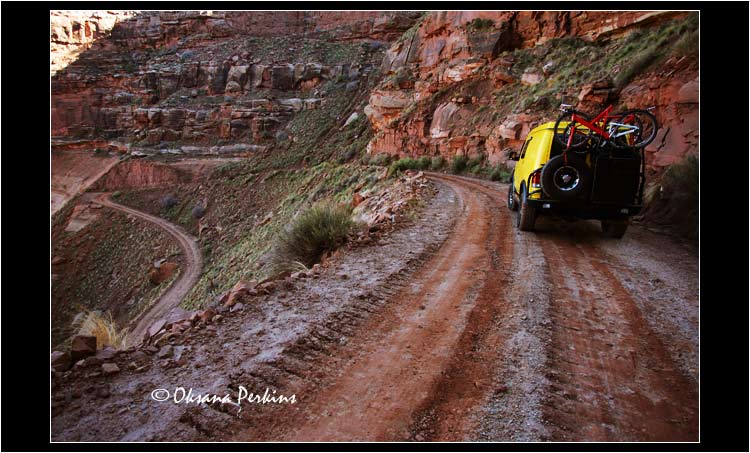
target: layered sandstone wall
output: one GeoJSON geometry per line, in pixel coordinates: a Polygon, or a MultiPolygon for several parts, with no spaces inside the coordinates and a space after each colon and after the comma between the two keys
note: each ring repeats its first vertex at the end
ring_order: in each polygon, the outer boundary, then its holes
{"type": "Polygon", "coordinates": [[[377,133],[367,147],[370,154],[386,153],[398,156],[440,155],[449,159],[458,154],[470,155],[487,154],[491,163],[507,160],[507,150],[519,148],[525,136],[533,127],[556,118],[560,114],[555,109],[563,95],[586,111],[597,112],[610,103],[619,103],[623,108],[656,106],[655,112],[663,127],[648,151],[647,163],[652,168],[660,168],[680,160],[687,153],[697,151],[698,124],[698,105],[697,54],[687,58],[673,58],[644,74],[635,74],[626,86],[616,86],[612,78],[631,69],[626,64],[614,64],[610,71],[611,77],[589,81],[588,66],[608,55],[601,55],[608,43],[619,42],[633,34],[623,52],[632,47],[633,54],[648,46],[637,41],[638,32],[686,20],[688,12],[536,12],[448,11],[431,13],[387,50],[381,67],[387,77],[371,94],[365,113],[377,133]],[[550,47],[553,43],[576,38],[584,44],[554,59],[550,47]],[[574,83],[560,76],[561,66],[578,64],[574,83]],[[515,103],[517,96],[528,96],[531,105],[512,109],[505,104],[515,103]]]}
{"type": "Polygon", "coordinates": [[[50,33],[51,75],[69,65],[83,51],[87,49],[97,40],[106,36],[115,25],[134,16],[136,12],[130,11],[50,11],[50,33]]]}
{"type": "MultiPolygon", "coordinates": [[[[251,151],[273,143],[273,138],[292,116],[306,110],[319,108],[326,98],[325,82],[347,83],[356,90],[377,66],[388,43],[409,28],[421,13],[411,12],[229,12],[196,11],[192,12],[141,12],[121,17],[108,33],[88,35],[85,48],[74,62],[56,73],[52,78],[51,135],[57,139],[103,138],[127,143],[130,150],[165,149],[180,153],[230,151],[239,149],[251,151]]],[[[52,28],[51,38],[54,43],[61,36],[70,36],[69,29],[61,25],[52,28]]],[[[58,12],[57,23],[80,21],[77,15],[58,12]]],[[[109,17],[97,12],[90,17],[109,17]]]]}

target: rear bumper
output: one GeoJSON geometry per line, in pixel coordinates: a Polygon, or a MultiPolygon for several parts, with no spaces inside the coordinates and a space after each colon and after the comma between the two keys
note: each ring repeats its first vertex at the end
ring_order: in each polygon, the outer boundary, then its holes
{"type": "Polygon", "coordinates": [[[620,219],[638,214],[642,210],[642,205],[626,205],[620,206],[589,203],[584,203],[580,201],[567,201],[536,199],[527,199],[529,206],[535,209],[538,214],[551,214],[572,216],[584,219],[590,219],[609,220],[620,219]]]}

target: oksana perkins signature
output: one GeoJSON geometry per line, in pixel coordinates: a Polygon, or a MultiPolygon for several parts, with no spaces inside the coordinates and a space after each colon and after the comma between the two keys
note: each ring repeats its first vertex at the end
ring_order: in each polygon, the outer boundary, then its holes
{"type": "Polygon", "coordinates": [[[180,386],[175,388],[173,392],[163,388],[157,388],[151,392],[151,398],[158,402],[172,401],[176,404],[193,404],[200,405],[221,403],[222,404],[230,404],[236,406],[241,410],[243,401],[253,404],[295,404],[297,400],[295,393],[289,396],[279,394],[277,396],[277,391],[266,388],[263,394],[253,393],[243,386],[238,386],[238,393],[236,398],[229,394],[220,395],[208,393],[202,393],[194,392],[193,387],[186,389],[180,386]]]}

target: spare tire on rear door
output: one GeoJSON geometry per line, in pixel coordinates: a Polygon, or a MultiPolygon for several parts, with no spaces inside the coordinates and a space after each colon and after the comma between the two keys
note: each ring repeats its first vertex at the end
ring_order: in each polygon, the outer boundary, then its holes
{"type": "Polygon", "coordinates": [[[559,155],[550,159],[542,169],[541,176],[542,189],[550,198],[560,200],[566,200],[576,198],[585,193],[591,182],[592,177],[590,169],[583,158],[569,154],[566,163],[563,155],[559,155]]]}

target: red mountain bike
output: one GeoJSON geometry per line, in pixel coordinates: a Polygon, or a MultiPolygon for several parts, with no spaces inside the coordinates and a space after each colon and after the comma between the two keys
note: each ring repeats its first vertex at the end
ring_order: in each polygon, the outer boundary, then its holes
{"type": "Polygon", "coordinates": [[[554,130],[555,139],[567,149],[576,149],[587,143],[596,145],[603,138],[603,144],[610,143],[617,148],[643,148],[654,140],[658,127],[656,118],[648,110],[636,109],[612,114],[613,106],[609,106],[591,120],[586,114],[572,109],[570,104],[561,104],[561,110],[565,113],[557,120],[554,130]]]}

